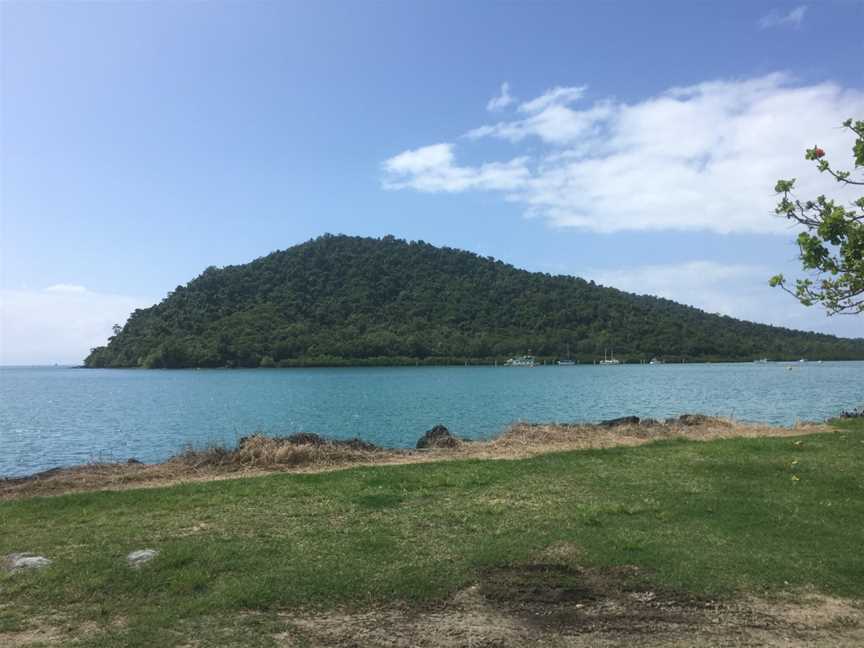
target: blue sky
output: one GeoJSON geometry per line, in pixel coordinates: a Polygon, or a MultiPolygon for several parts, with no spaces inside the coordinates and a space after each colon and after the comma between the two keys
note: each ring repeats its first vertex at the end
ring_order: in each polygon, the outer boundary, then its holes
{"type": "Polygon", "coordinates": [[[5,3],[1,4],[0,257],[2,300],[0,363],[76,362],[134,307],[149,305],[211,265],[242,263],[325,232],[396,236],[469,249],[533,270],[581,275],[632,291],[657,293],[716,312],[799,328],[864,336],[864,319],[826,316],[766,287],[767,277],[779,271],[795,275],[794,231],[771,216],[773,183],[780,176],[797,176],[809,192],[837,192],[802,161],[803,147],[818,143],[837,161],[848,161],[851,141],[837,126],[845,116],[864,117],[864,1],[829,2],[597,2],[569,3],[413,2],[5,3]]]}

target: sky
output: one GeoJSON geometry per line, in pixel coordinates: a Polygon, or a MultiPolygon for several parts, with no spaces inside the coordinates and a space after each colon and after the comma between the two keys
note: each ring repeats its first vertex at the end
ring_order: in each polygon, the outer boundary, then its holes
{"type": "Polygon", "coordinates": [[[533,271],[577,275],[633,292],[656,294],[714,312],[766,323],[849,336],[864,336],[864,319],[805,308],[766,282],[775,273],[798,276],[796,230],[773,214],[775,180],[797,176],[800,195],[848,197],[803,160],[803,150],[818,143],[836,165],[849,164],[852,139],[839,125],[847,117],[864,118],[864,2],[538,2],[0,2],[0,364],[77,363],[135,308],[151,305],[208,267],[242,263],[327,232],[405,238],[471,250],[533,271]]]}

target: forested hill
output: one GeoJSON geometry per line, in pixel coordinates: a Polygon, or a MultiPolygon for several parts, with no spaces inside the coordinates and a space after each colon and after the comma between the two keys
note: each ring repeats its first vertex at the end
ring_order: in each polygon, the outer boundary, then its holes
{"type": "Polygon", "coordinates": [[[185,286],[180,286],[154,307],[136,310],[122,329],[105,346],[94,349],[84,363],[89,367],[194,367],[433,363],[502,360],[514,355],[530,353],[549,360],[564,356],[569,348],[573,358],[586,363],[603,357],[604,348],[611,347],[622,361],[640,361],[656,357],[671,361],[687,360],[818,359],[864,359],[864,339],[853,340],[762,325],[711,314],[664,299],[630,294],[577,278],[528,272],[472,253],[387,237],[379,239],[327,235],[242,265],[208,269],[185,286]]]}

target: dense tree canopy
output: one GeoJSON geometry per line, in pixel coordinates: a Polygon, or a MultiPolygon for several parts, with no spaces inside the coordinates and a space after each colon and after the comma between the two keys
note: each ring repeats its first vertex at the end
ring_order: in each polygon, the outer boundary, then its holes
{"type": "MultiPolygon", "coordinates": [[[[774,190],[782,196],[776,209],[777,213],[804,226],[806,230],[800,233],[797,240],[800,252],[799,257],[805,270],[814,273],[816,278],[797,279],[794,288],[789,288],[783,275],[777,275],[771,279],[771,285],[783,287],[805,305],[823,304],[829,314],[845,313],[850,314],[864,313],[864,195],[845,206],[820,194],[815,200],[801,201],[793,196],[795,179],[778,181],[774,190]]],[[[806,159],[814,161],[819,171],[829,175],[842,185],[860,187],[864,186],[864,174],[855,175],[852,171],[837,169],[831,166],[822,147],[815,146],[805,152],[806,159]]],[[[843,124],[855,137],[852,149],[854,171],[864,170],[864,122],[849,119],[843,124]]]]}
{"type": "Polygon", "coordinates": [[[236,367],[359,364],[445,363],[502,360],[515,354],[530,353],[550,360],[570,353],[574,359],[591,363],[610,347],[621,360],[746,360],[758,358],[864,358],[864,340],[850,340],[750,323],[704,312],[663,299],[629,294],[577,278],[528,272],[471,253],[388,237],[377,239],[326,235],[287,250],[276,252],[244,265],[208,269],[186,286],[179,286],[156,306],[135,311],[121,330],[111,337],[107,345],[94,349],[85,361],[88,367],[236,367]]]}

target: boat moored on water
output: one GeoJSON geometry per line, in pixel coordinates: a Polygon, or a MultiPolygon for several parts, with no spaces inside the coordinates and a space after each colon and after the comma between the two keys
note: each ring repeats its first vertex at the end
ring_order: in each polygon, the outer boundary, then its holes
{"type": "Polygon", "coordinates": [[[567,348],[567,355],[566,359],[560,359],[557,361],[557,365],[562,366],[573,366],[577,363],[571,359],[570,354],[570,346],[568,343],[567,348]]]}
{"type": "Polygon", "coordinates": [[[611,353],[607,358],[606,348],[604,350],[604,359],[601,361],[599,361],[599,364],[604,365],[616,365],[620,364],[620,361],[614,357],[614,348],[611,353]]]}
{"type": "Polygon", "coordinates": [[[524,355],[511,358],[505,362],[505,366],[514,367],[532,367],[536,366],[536,361],[534,356],[524,355]]]}

